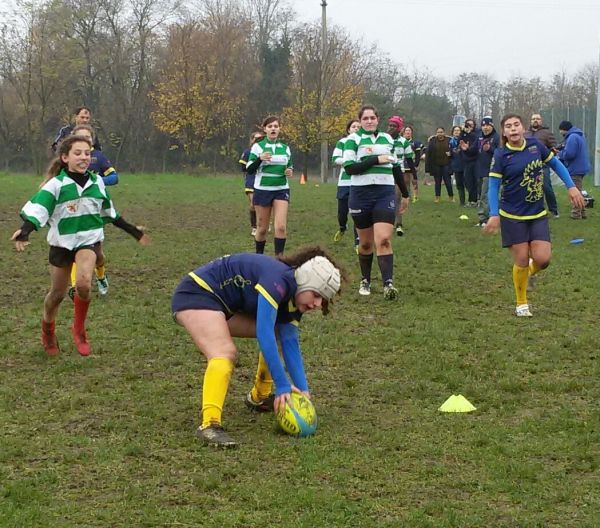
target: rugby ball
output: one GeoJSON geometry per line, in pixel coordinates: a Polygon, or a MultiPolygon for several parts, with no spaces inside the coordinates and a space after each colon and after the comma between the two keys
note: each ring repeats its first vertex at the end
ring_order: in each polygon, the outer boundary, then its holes
{"type": "Polygon", "coordinates": [[[304,437],[313,435],[316,431],[317,425],[317,417],[315,408],[311,401],[303,395],[292,391],[291,396],[292,404],[286,403],[284,407],[276,415],[277,421],[282,430],[286,433],[293,436],[304,437]]]}

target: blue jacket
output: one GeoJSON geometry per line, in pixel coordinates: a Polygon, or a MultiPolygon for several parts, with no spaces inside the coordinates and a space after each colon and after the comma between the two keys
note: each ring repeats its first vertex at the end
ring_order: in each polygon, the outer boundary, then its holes
{"type": "Polygon", "coordinates": [[[460,138],[451,137],[449,143],[450,141],[451,155],[451,170],[453,173],[462,172],[464,171],[464,162],[460,154],[460,150],[459,145],[460,138]]]}
{"type": "Polygon", "coordinates": [[[582,176],[592,171],[589,159],[588,151],[585,137],[581,129],[574,126],[565,134],[565,145],[559,154],[559,158],[567,168],[571,176],[576,175],[582,176]]]}
{"type": "Polygon", "coordinates": [[[491,163],[493,158],[494,152],[500,145],[500,138],[498,133],[494,128],[490,134],[486,136],[481,130],[478,140],[478,153],[477,158],[476,173],[479,178],[483,178],[489,175],[491,163]],[[489,150],[485,151],[482,147],[486,144],[490,145],[489,150]]]}

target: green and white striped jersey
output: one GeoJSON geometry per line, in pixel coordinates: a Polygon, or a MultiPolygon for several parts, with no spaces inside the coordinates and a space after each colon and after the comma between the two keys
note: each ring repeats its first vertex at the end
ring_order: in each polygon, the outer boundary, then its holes
{"type": "Polygon", "coordinates": [[[104,225],[115,221],[119,216],[105,188],[102,178],[88,170],[89,178],[83,188],[76,184],[63,169],[57,176],[49,180],[27,203],[23,208],[20,215],[23,219],[32,222],[37,229],[50,225],[47,240],[50,245],[73,250],[83,246],[94,244],[104,239],[104,225]]]}
{"type": "Polygon", "coordinates": [[[390,135],[384,132],[377,131],[374,133],[368,133],[364,129],[360,128],[357,132],[349,135],[346,139],[344,146],[344,168],[354,163],[364,161],[368,158],[375,156],[384,155],[390,156],[390,163],[379,165],[374,165],[361,174],[351,176],[351,186],[380,185],[393,185],[395,184],[392,172],[392,167],[398,163],[394,151],[394,140],[390,135]]]}
{"type": "Polygon", "coordinates": [[[257,160],[263,152],[271,152],[272,156],[270,160],[266,161],[262,161],[257,170],[254,185],[255,189],[272,191],[284,189],[289,189],[289,184],[287,178],[284,173],[286,169],[292,167],[291,151],[287,145],[281,142],[272,143],[266,138],[261,141],[256,143],[252,146],[247,164],[248,165],[257,160]]]}
{"type": "Polygon", "coordinates": [[[338,179],[338,186],[340,187],[351,186],[351,176],[346,173],[343,166],[344,161],[343,157],[344,145],[348,137],[344,137],[337,142],[333,152],[331,162],[341,167],[338,179]]]}
{"type": "Polygon", "coordinates": [[[407,169],[404,162],[405,159],[414,159],[415,155],[411,145],[411,141],[399,135],[394,141],[395,153],[398,159],[398,162],[402,165],[403,171],[407,169]]]}

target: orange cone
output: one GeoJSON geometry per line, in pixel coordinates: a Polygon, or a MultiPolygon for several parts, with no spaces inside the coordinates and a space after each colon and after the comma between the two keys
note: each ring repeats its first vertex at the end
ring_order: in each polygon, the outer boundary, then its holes
{"type": "Polygon", "coordinates": [[[300,184],[304,185],[305,183],[306,185],[307,180],[306,176],[302,172],[300,179],[300,184]]]}

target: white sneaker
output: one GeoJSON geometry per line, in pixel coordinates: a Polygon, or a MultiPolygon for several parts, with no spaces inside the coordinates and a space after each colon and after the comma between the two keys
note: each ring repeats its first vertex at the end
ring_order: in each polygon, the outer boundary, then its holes
{"type": "Polygon", "coordinates": [[[369,296],[371,293],[371,287],[369,282],[365,279],[363,279],[360,284],[359,291],[359,295],[365,296],[369,296]]]}
{"type": "Polygon", "coordinates": [[[107,295],[109,289],[109,285],[107,276],[105,275],[106,276],[102,279],[96,278],[96,281],[99,294],[103,296],[107,295]]]}
{"type": "Polygon", "coordinates": [[[529,304],[520,304],[522,305],[517,305],[515,311],[515,315],[518,317],[532,317],[532,314],[529,308],[529,304]]]}

